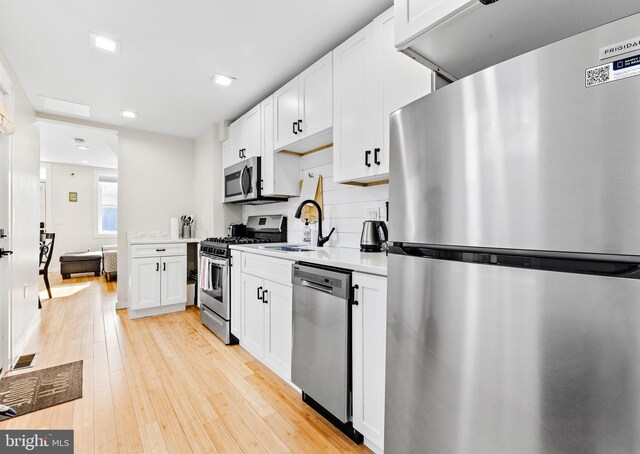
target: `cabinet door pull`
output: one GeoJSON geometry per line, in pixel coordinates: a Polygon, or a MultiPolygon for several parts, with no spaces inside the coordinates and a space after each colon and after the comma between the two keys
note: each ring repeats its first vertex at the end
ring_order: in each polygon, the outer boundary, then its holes
{"type": "Polygon", "coordinates": [[[356,306],[360,303],[354,298],[356,297],[355,292],[355,291],[359,289],[359,285],[357,284],[355,285],[353,285],[354,292],[354,296],[352,301],[352,305],[356,306]]]}
{"type": "Polygon", "coordinates": [[[166,263],[163,263],[163,271],[166,271],[166,263]]]}
{"type": "Polygon", "coordinates": [[[156,266],[156,272],[160,271],[159,270],[159,264],[157,261],[156,266]]]}
{"type": "Polygon", "coordinates": [[[301,119],[297,121],[297,128],[299,133],[302,133],[301,124],[302,124],[302,120],[301,119]]]}
{"type": "Polygon", "coordinates": [[[381,165],[381,163],[379,159],[379,154],[381,150],[380,148],[375,148],[374,151],[374,161],[376,165],[381,165]]]}
{"type": "Polygon", "coordinates": [[[292,124],[293,129],[293,133],[297,135],[298,133],[296,128],[297,124],[297,123],[295,120],[292,124]]]}
{"type": "Polygon", "coordinates": [[[263,296],[262,300],[264,304],[268,304],[269,301],[267,300],[268,290],[264,290],[263,295],[263,296]]]}
{"type": "Polygon", "coordinates": [[[241,148],[241,158],[244,158],[242,159],[246,158],[245,151],[247,150],[243,148],[242,150],[241,148]]]}
{"type": "Polygon", "coordinates": [[[257,299],[262,301],[264,302],[263,298],[264,296],[264,291],[262,294],[260,293],[263,289],[263,287],[261,286],[257,288],[257,299]]]}
{"type": "Polygon", "coordinates": [[[365,153],[365,166],[367,167],[371,167],[371,163],[369,162],[369,158],[371,154],[371,150],[366,150],[365,153]]]}
{"type": "Polygon", "coordinates": [[[239,159],[243,158],[242,157],[241,149],[239,149],[238,152],[239,159]]]}

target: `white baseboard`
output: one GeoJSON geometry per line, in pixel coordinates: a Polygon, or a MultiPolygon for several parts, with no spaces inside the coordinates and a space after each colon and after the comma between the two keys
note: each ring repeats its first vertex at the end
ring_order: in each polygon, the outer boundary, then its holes
{"type": "Polygon", "coordinates": [[[174,312],[183,311],[185,310],[185,303],[173,304],[175,305],[161,306],[148,308],[135,310],[129,308],[128,313],[130,319],[157,315],[161,315],[174,312]]]}
{"type": "Polygon", "coordinates": [[[10,366],[12,366],[20,355],[25,354],[25,350],[31,338],[36,331],[40,323],[41,319],[41,313],[39,309],[24,330],[21,336],[17,339],[12,347],[11,352],[12,357],[10,366]]]}
{"type": "Polygon", "coordinates": [[[129,308],[128,307],[128,303],[127,301],[123,301],[119,300],[117,301],[116,302],[116,310],[129,308]]]}
{"type": "Polygon", "coordinates": [[[364,445],[366,446],[376,454],[383,454],[384,452],[383,450],[374,443],[367,438],[365,436],[364,441],[364,445]]]}

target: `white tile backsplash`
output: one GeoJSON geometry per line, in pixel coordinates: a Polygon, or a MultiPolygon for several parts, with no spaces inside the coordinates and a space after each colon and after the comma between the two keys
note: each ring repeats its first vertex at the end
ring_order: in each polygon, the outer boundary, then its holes
{"type": "MultiPolygon", "coordinates": [[[[382,185],[367,187],[362,187],[333,183],[333,148],[325,150],[302,157],[300,178],[307,172],[323,175],[324,215],[323,232],[325,236],[334,226],[336,230],[327,246],[336,246],[354,248],[359,248],[362,225],[363,221],[367,219],[369,209],[377,207],[382,219],[386,220],[386,208],[385,204],[388,200],[388,185],[382,185]]],[[[301,200],[297,198],[291,198],[286,202],[254,206],[246,205],[243,209],[243,219],[245,223],[248,216],[264,214],[285,214],[288,219],[288,242],[300,243],[302,241],[303,221],[294,218],[294,214],[301,200]]],[[[317,226],[312,224],[314,239],[317,235],[317,226]]]]}

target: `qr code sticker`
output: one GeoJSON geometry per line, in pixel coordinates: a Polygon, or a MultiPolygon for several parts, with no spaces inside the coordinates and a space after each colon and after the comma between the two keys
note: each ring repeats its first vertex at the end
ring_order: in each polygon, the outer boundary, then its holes
{"type": "Polygon", "coordinates": [[[607,82],[610,80],[610,64],[601,66],[589,69],[586,70],[586,87],[589,87],[607,82]]]}

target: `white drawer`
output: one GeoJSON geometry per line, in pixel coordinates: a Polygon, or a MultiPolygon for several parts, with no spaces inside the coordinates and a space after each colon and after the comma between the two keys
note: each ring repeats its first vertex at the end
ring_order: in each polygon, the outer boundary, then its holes
{"type": "Polygon", "coordinates": [[[132,258],[169,256],[179,256],[186,255],[186,243],[155,243],[153,244],[142,244],[132,245],[132,258]]]}
{"type": "Polygon", "coordinates": [[[242,257],[242,272],[254,275],[254,276],[289,286],[291,286],[291,272],[293,261],[243,252],[242,257]]]}

